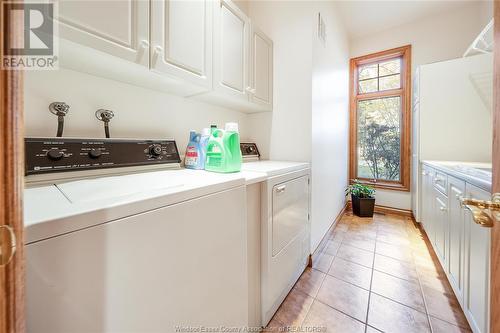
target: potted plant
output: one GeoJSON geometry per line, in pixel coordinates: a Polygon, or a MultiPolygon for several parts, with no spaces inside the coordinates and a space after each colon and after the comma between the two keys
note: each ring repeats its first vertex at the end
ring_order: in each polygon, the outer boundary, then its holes
{"type": "Polygon", "coordinates": [[[373,215],[375,203],[375,199],[374,195],[375,191],[372,187],[361,183],[359,180],[355,179],[345,190],[346,196],[350,194],[351,196],[353,212],[356,215],[362,217],[372,217],[373,215]]]}

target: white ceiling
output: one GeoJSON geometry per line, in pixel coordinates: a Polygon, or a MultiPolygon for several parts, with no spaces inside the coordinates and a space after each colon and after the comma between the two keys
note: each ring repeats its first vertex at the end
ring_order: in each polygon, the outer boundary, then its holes
{"type": "Polygon", "coordinates": [[[466,1],[462,0],[458,1],[437,1],[431,0],[411,1],[401,0],[387,1],[367,0],[363,1],[351,0],[345,1],[336,1],[336,5],[340,11],[348,34],[351,39],[365,36],[417,20],[444,12],[457,9],[463,6],[470,5],[472,1],[466,1]]]}

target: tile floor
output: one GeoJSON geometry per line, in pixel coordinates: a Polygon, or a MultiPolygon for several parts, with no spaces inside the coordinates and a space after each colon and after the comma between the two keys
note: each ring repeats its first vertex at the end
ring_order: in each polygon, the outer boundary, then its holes
{"type": "Polygon", "coordinates": [[[335,228],[328,236],[328,241],[311,267],[307,268],[274,316],[265,331],[270,332],[340,332],[344,333],[357,332],[434,332],[438,333],[471,332],[468,324],[426,237],[410,219],[401,216],[376,214],[373,218],[358,218],[349,212],[344,215],[335,228]]]}

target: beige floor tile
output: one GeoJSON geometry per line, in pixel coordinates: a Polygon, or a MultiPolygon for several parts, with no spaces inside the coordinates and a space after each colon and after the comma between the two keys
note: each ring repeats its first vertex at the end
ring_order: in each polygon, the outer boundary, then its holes
{"type": "Polygon", "coordinates": [[[324,251],[325,253],[330,255],[335,256],[341,244],[341,241],[334,240],[330,239],[331,240],[328,240],[324,249],[324,251]]]}
{"type": "Polygon", "coordinates": [[[382,242],[377,242],[376,244],[376,248],[375,252],[382,255],[390,257],[396,259],[408,262],[413,262],[413,258],[412,254],[410,250],[406,248],[401,248],[400,246],[389,244],[382,242]]]}
{"type": "Polygon", "coordinates": [[[361,234],[351,234],[347,233],[346,237],[343,239],[342,244],[344,244],[355,247],[372,252],[376,251],[375,250],[375,240],[367,237],[361,234]]]}
{"type": "Polygon", "coordinates": [[[313,268],[322,272],[327,273],[330,267],[332,262],[333,262],[334,256],[331,255],[324,252],[322,252],[317,259],[313,260],[312,267],[313,268]]]}
{"type": "Polygon", "coordinates": [[[381,255],[375,254],[374,269],[390,274],[409,281],[416,283],[418,283],[418,274],[413,264],[381,255]]]}
{"type": "Polygon", "coordinates": [[[346,314],[363,322],[366,320],[369,293],[368,291],[336,278],[327,275],[324,280],[322,285],[317,295],[316,299],[346,314]]]}
{"type": "Polygon", "coordinates": [[[344,231],[339,230],[335,229],[330,236],[329,239],[334,242],[339,243],[342,241],[345,236],[346,232],[344,231]]]}
{"type": "Polygon", "coordinates": [[[378,295],[372,293],[370,297],[370,304],[368,318],[368,324],[384,332],[399,333],[418,333],[431,332],[428,322],[427,315],[416,310],[405,306],[378,295]]]}
{"type": "Polygon", "coordinates": [[[292,289],[272,319],[268,327],[272,324],[274,326],[284,326],[299,327],[304,320],[314,300],[315,299],[306,294],[296,289],[292,289]]]}
{"type": "Polygon", "coordinates": [[[327,332],[336,333],[334,332],[343,333],[361,333],[365,332],[365,324],[362,323],[318,301],[315,300],[301,328],[313,333],[313,329],[320,329],[324,328],[327,332]]]}
{"type": "Polygon", "coordinates": [[[342,244],[337,253],[337,256],[349,261],[371,268],[372,268],[373,264],[374,253],[361,249],[347,245],[342,244]]]}
{"type": "Polygon", "coordinates": [[[444,293],[434,289],[423,286],[423,290],[428,312],[432,316],[445,321],[454,325],[464,327],[468,327],[467,321],[456,298],[452,292],[446,292],[444,293]]]}
{"type": "Polygon", "coordinates": [[[386,243],[399,246],[400,247],[409,247],[411,243],[410,242],[406,237],[389,234],[384,234],[379,232],[377,235],[377,241],[385,242],[386,243]]]}
{"type": "Polygon", "coordinates": [[[433,332],[434,333],[467,333],[472,331],[470,329],[457,326],[451,324],[431,316],[430,319],[433,332]]]}
{"type": "Polygon", "coordinates": [[[316,297],[320,287],[326,274],[320,271],[310,268],[306,268],[306,269],[299,279],[295,285],[295,288],[303,292],[312,297],[316,297]]]}
{"type": "Polygon", "coordinates": [[[374,270],[373,275],[372,286],[371,291],[388,298],[420,311],[425,312],[425,307],[420,287],[418,283],[414,283],[383,273],[374,270]]]}
{"type": "Polygon", "coordinates": [[[337,278],[353,284],[365,289],[369,290],[370,288],[372,269],[343,259],[339,257],[336,257],[333,262],[328,274],[337,278]]]}

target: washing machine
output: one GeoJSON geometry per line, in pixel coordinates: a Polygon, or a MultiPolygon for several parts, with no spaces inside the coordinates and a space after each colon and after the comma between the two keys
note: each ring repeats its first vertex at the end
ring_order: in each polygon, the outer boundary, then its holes
{"type": "Polygon", "coordinates": [[[310,168],[309,163],[261,160],[256,143],[241,143],[241,149],[244,160],[242,167],[242,172],[255,172],[266,175],[260,186],[261,218],[260,230],[261,234],[260,261],[261,316],[262,326],[266,326],[278,308],[292,288],[308,264],[310,252],[310,168]]]}
{"type": "Polygon", "coordinates": [[[26,188],[24,194],[26,273],[26,319],[28,332],[46,333],[95,332],[165,332],[186,331],[193,327],[243,327],[248,325],[248,289],[246,254],[245,180],[239,174],[223,175],[179,168],[179,155],[174,141],[35,138],[26,140],[26,188]]]}

